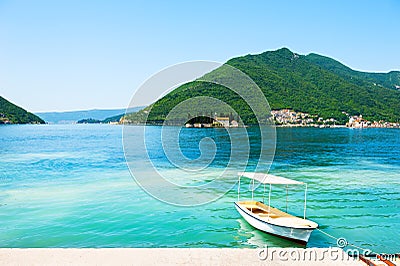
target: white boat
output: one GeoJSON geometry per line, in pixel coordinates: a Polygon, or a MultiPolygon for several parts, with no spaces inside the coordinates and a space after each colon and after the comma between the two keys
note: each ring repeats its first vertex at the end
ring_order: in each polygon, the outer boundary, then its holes
{"type": "MultiPolygon", "coordinates": [[[[318,224],[312,221],[306,219],[306,206],[307,184],[302,182],[268,174],[248,172],[239,172],[238,194],[238,200],[235,204],[236,209],[240,214],[249,224],[258,229],[267,233],[291,240],[301,244],[306,245],[313,230],[317,228],[318,224]],[[287,190],[289,185],[305,185],[304,204],[304,213],[303,218],[294,216],[271,206],[271,189],[272,185],[286,185],[287,190]],[[240,201],[240,182],[242,176],[252,180],[252,199],[247,201],[240,201]],[[257,181],[264,185],[264,193],[265,191],[265,185],[269,184],[268,206],[262,202],[254,200],[254,191],[255,181],[257,181]]],[[[286,207],[287,205],[287,194],[286,192],[286,207]]]]}

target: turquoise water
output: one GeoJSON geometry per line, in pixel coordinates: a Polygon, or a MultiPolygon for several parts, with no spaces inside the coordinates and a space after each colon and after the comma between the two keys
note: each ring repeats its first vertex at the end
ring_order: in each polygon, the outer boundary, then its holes
{"type": "MultiPolygon", "coordinates": [[[[160,202],[142,191],[132,178],[125,162],[122,144],[122,127],[102,125],[19,125],[21,126],[0,126],[0,247],[250,247],[265,246],[291,247],[297,244],[255,230],[240,218],[233,205],[237,195],[234,189],[216,201],[205,205],[193,207],[177,207],[160,202]]],[[[356,130],[347,129],[277,128],[277,141],[276,154],[270,172],[308,183],[307,214],[308,218],[318,223],[323,230],[337,237],[344,237],[350,243],[379,252],[399,252],[400,226],[400,131],[395,129],[378,129],[356,130]]],[[[215,137],[220,151],[206,173],[210,178],[223,168],[229,155],[229,140],[223,131],[214,129],[184,129],[183,137],[191,139],[207,136],[215,137]]],[[[289,189],[288,212],[302,216],[303,188],[289,189]]],[[[336,241],[319,232],[313,232],[308,247],[336,246],[336,241]]],[[[193,145],[183,140],[183,152],[189,159],[199,156],[198,143],[193,140],[193,145]]],[[[272,205],[285,209],[284,192],[279,188],[273,188],[272,205]]],[[[165,157],[156,143],[151,149],[151,157],[163,164],[165,157]]],[[[159,170],[173,176],[175,169],[166,165],[159,170]]],[[[251,161],[257,159],[257,141],[253,145],[251,161]]],[[[160,127],[148,127],[149,135],[159,133],[160,127]]],[[[257,132],[249,129],[253,137],[257,139],[257,132]]],[[[139,157],[143,150],[137,150],[139,157]]]]}

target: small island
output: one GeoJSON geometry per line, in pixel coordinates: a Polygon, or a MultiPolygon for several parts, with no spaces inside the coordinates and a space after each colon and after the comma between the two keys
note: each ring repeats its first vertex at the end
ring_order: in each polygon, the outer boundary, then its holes
{"type": "Polygon", "coordinates": [[[82,119],[76,122],[78,124],[97,124],[102,123],[102,120],[92,119],[94,118],[90,118],[88,119],[82,119]]]}

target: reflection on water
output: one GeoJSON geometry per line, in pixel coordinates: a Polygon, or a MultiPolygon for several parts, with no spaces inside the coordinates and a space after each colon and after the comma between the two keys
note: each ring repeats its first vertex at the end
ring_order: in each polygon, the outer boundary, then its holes
{"type": "Polygon", "coordinates": [[[262,248],[267,246],[272,247],[304,247],[304,246],[269,234],[263,232],[255,229],[243,219],[236,219],[239,225],[238,230],[238,234],[243,236],[247,239],[245,243],[253,247],[257,247],[262,248]]]}

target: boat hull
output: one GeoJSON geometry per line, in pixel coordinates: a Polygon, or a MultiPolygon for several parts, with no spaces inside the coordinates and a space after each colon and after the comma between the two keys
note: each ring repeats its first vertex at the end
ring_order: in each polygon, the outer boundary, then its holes
{"type": "Polygon", "coordinates": [[[297,243],[304,245],[306,245],[314,228],[307,229],[301,228],[296,228],[276,225],[260,219],[242,209],[243,208],[236,203],[235,202],[235,206],[240,215],[251,225],[257,229],[270,234],[275,235],[282,238],[288,239],[297,243]]]}

